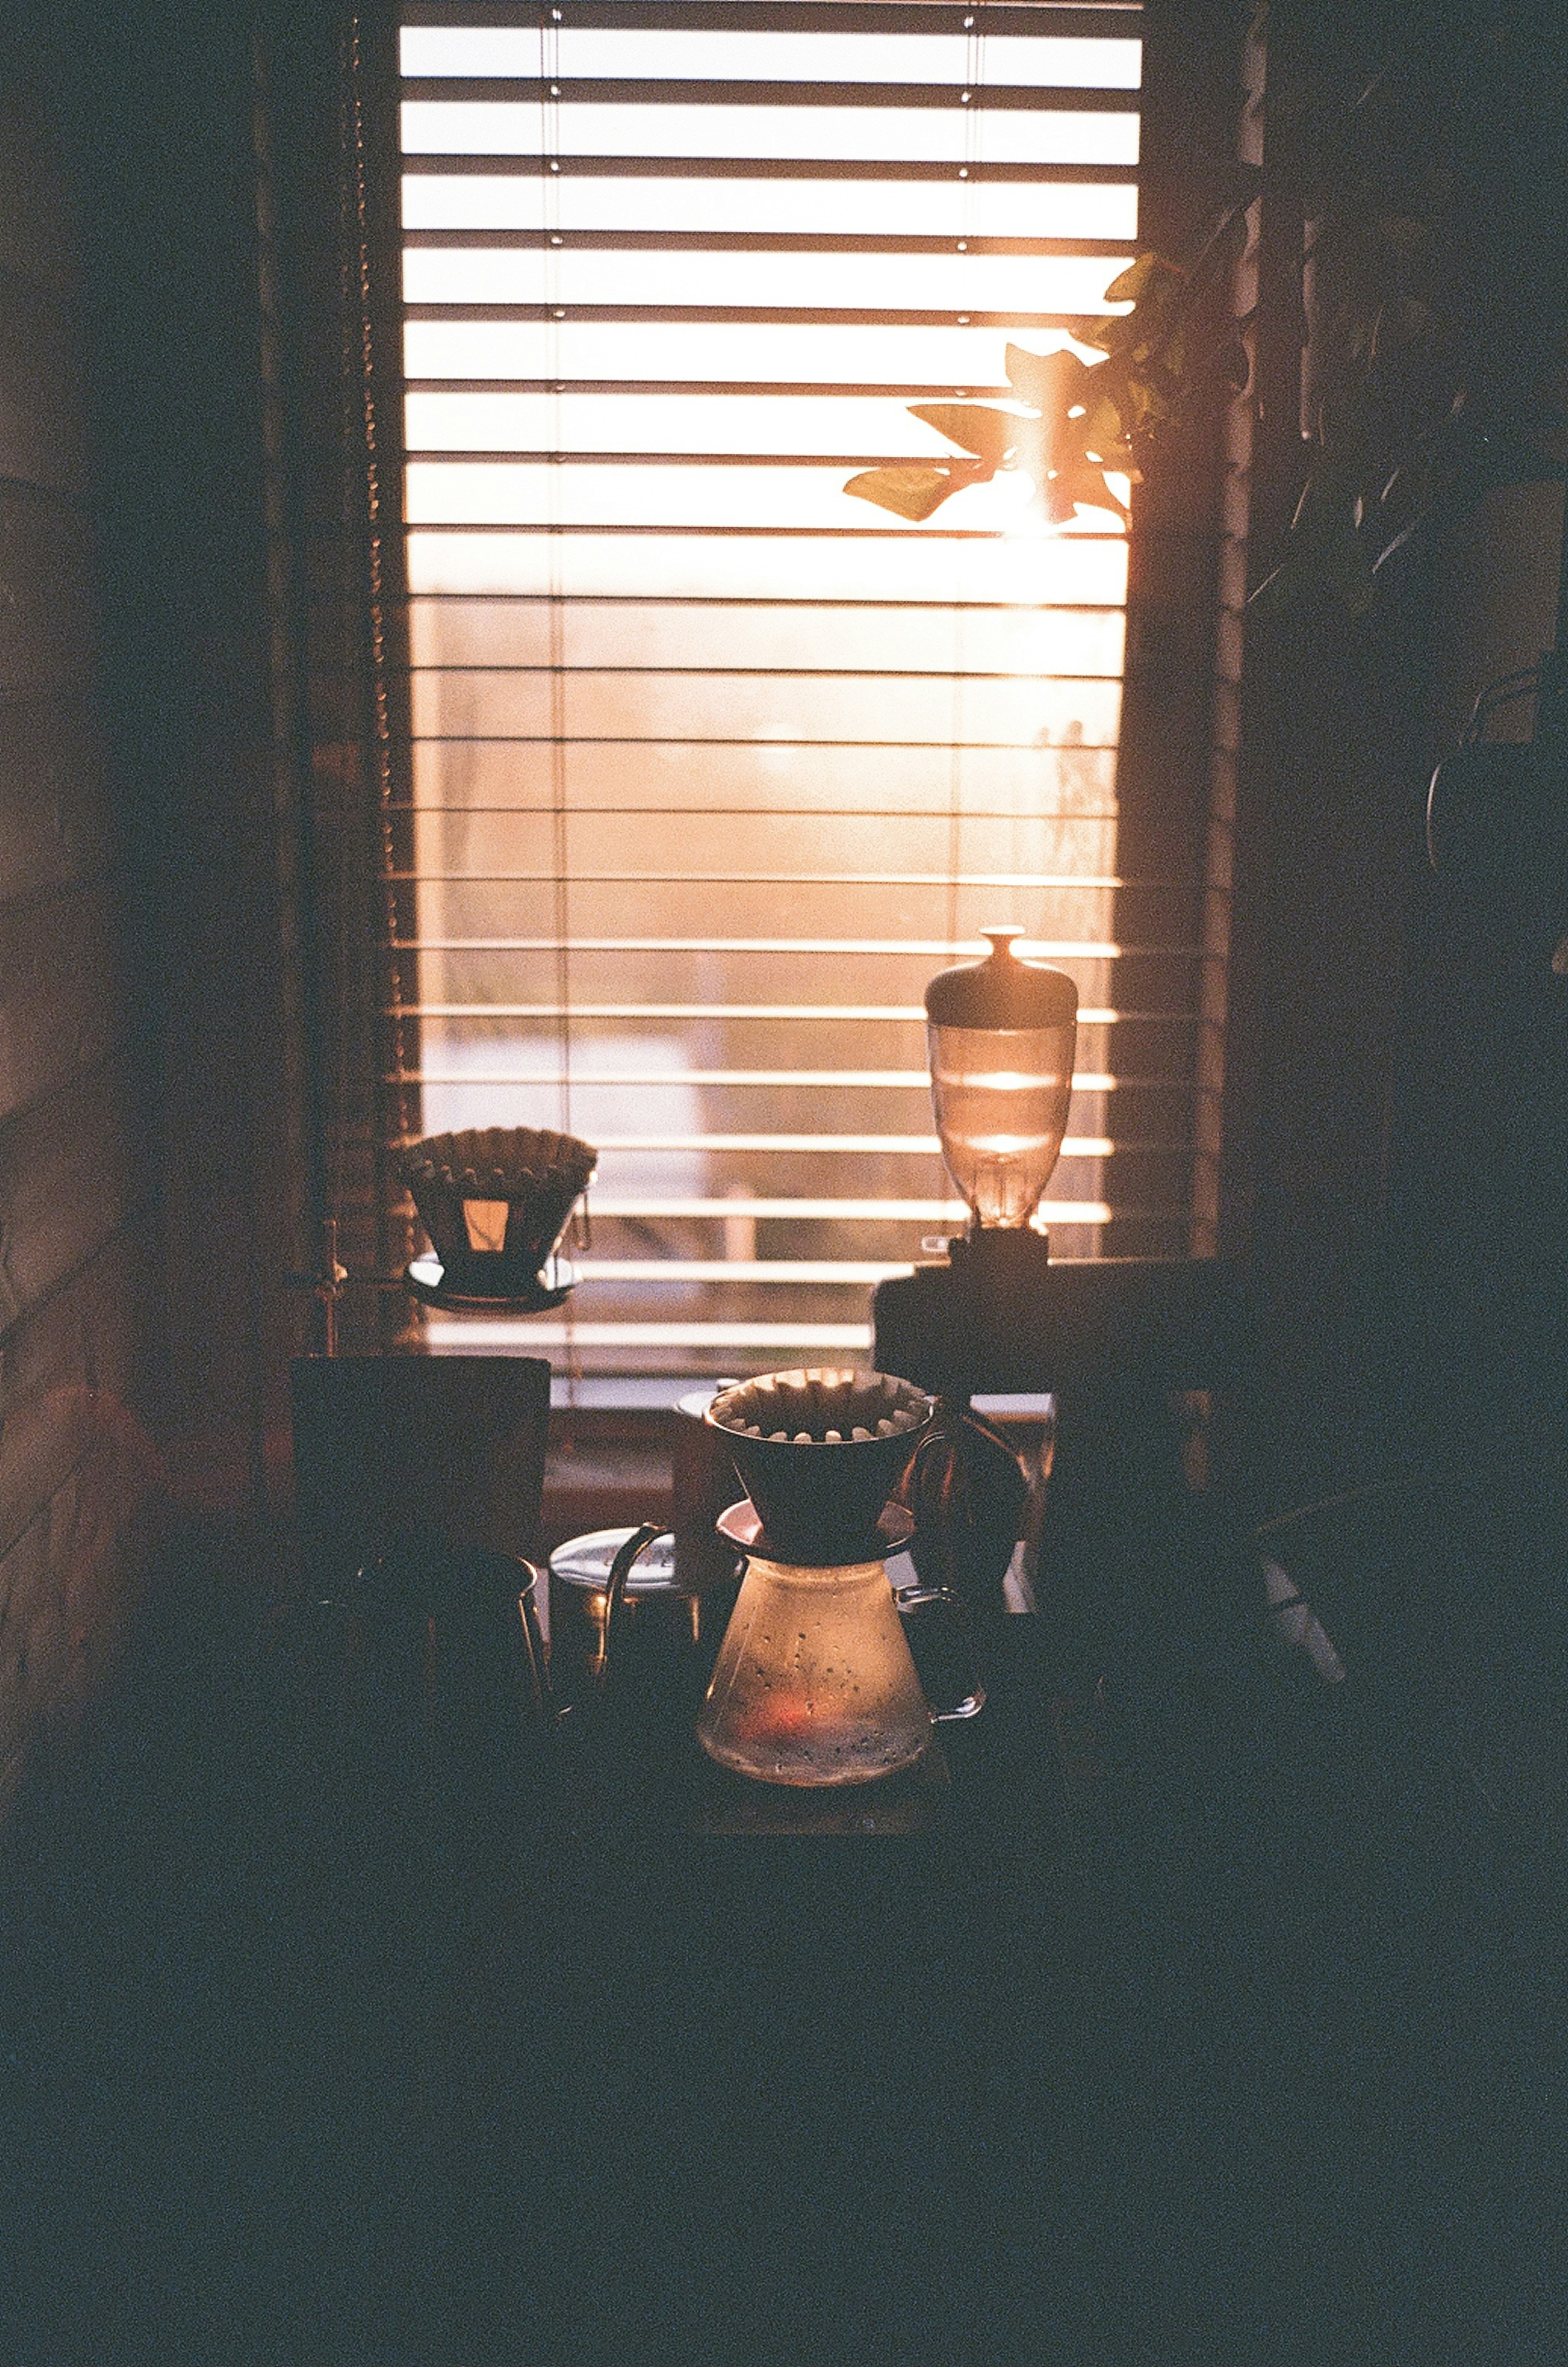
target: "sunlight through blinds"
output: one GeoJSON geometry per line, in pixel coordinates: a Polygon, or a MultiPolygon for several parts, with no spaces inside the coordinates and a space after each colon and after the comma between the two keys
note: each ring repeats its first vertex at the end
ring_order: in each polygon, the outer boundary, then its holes
{"type": "Polygon", "coordinates": [[[510,1124],[564,1126],[600,1147],[591,1247],[571,1318],[517,1326],[518,1342],[571,1349],[585,1371],[743,1371],[867,1342],[867,1290],[964,1214],[936,1155],[920,999],[927,978],[1005,921],[1077,980],[1084,1012],[1070,1130],[1044,1213],[1059,1253],[1092,1256],[1114,1214],[1118,1152],[1133,1148],[1144,1217],[1183,1238],[1185,1154],[1171,1100],[1122,1072],[1126,1020],[1179,1001],[1170,889],[1117,874],[1115,779],[1127,573],[1122,519],[1109,503],[1047,529],[1018,470],[958,493],[924,527],[847,495],[847,480],[879,462],[953,454],[907,406],[956,396],[1008,400],[1004,348],[1059,349],[1134,251],[1140,63],[1137,9],[984,6],[449,4],[402,9],[410,752],[404,967],[420,1131],[510,1124]]]}

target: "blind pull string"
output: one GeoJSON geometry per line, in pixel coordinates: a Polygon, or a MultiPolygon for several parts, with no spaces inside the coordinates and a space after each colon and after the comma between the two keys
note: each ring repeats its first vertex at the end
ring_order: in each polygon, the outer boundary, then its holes
{"type": "MultiPolygon", "coordinates": [[[[960,884],[962,874],[965,675],[964,663],[967,635],[968,610],[962,598],[953,597],[954,666],[952,692],[952,736],[949,768],[949,821],[946,860],[946,934],[953,955],[959,953],[960,884]]],[[[962,184],[959,251],[970,252],[977,220],[976,184],[980,154],[979,121],[985,64],[983,0],[978,0],[965,18],[965,93],[970,98],[964,127],[964,163],[959,176],[962,184]]],[[[962,579],[961,545],[953,544],[955,595],[962,579]]]]}
{"type": "MultiPolygon", "coordinates": [[[[321,868],[311,776],[306,674],[309,663],[308,601],[301,581],[298,477],[286,403],[285,311],[280,264],[280,197],[274,144],[275,105],[270,46],[258,28],[251,44],[258,369],[264,416],[263,460],[267,538],[267,619],[275,798],[281,831],[277,844],[280,912],[294,918],[285,934],[294,953],[283,974],[284,1026],[299,1047],[303,1269],[283,1277],[292,1286],[310,1291],[314,1303],[307,1334],[309,1353],[333,1354],[339,1275],[330,1150],[333,1136],[323,1020],[321,868]]],[[[258,1501],[266,1494],[265,1462],[258,1433],[253,1440],[252,1478],[258,1501]]]]}
{"type": "MultiPolygon", "coordinates": [[[[558,1122],[562,1134],[572,1133],[571,1059],[572,1050],[570,859],[567,782],[564,608],[561,559],[564,394],[560,291],[560,152],[559,62],[561,9],[551,6],[540,10],[540,67],[542,221],[552,243],[545,248],[546,334],[550,391],[550,448],[547,466],[548,644],[553,894],[558,1122]]],[[[566,1373],[570,1399],[576,1402],[581,1366],[571,1299],[562,1308],[566,1373]]],[[[586,1246],[591,1239],[585,1195],[573,1219],[577,1244],[586,1246]]]]}
{"type": "MultiPolygon", "coordinates": [[[[563,583],[560,552],[562,487],[560,476],[564,435],[559,249],[552,244],[545,249],[547,357],[549,372],[549,450],[547,458],[547,655],[549,682],[553,901],[560,1131],[571,1132],[570,1053],[571,1049],[569,853],[567,806],[563,583]]],[[[540,8],[541,206],[547,235],[559,228],[559,8],[540,8]]]]}
{"type": "MultiPolygon", "coordinates": [[[[399,945],[418,933],[400,929],[392,817],[393,792],[381,492],[366,148],[362,20],[356,9],[347,24],[345,89],[354,257],[344,256],[344,275],[354,269],[354,288],[344,290],[344,333],[357,318],[360,429],[364,474],[365,583],[369,639],[372,751],[377,800],[380,899],[385,973],[391,992],[380,1000],[390,1010],[389,1059],[375,1063],[379,1076],[395,1078],[389,1096],[383,1082],[378,1088],[376,1225],[378,1274],[386,1274],[394,1263],[385,1161],[394,1133],[400,1146],[410,1138],[403,988],[399,945]]],[[[335,1152],[334,1216],[342,1192],[346,1076],[341,1087],[335,1152]]],[[[347,934],[350,925],[350,899],[340,897],[344,945],[339,971],[344,1005],[348,993],[347,934]]],[[[340,1062],[347,1063],[347,1028],[344,1011],[339,1021],[340,1062]]]]}

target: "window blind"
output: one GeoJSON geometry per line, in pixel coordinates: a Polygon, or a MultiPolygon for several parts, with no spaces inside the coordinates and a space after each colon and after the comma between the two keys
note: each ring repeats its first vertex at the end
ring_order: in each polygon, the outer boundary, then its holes
{"type": "Polygon", "coordinates": [[[402,1014],[419,1052],[402,1078],[419,1133],[485,1124],[561,1126],[599,1146],[591,1243],[571,1311],[514,1331],[591,1371],[741,1371],[867,1344],[867,1289],[964,1217],[939,1158],[929,1104],[921,991],[935,968],[982,951],[985,923],[1020,923],[1029,952],[1073,973],[1083,1006],[1069,1135],[1043,1214],[1059,1254],[1091,1256],[1123,1218],[1144,1249],[1185,1243],[1190,884],[1118,872],[1116,780],[1128,542],[1112,502],[1047,528],[1021,471],[963,491],[921,526],[847,494],[849,479],[881,463],[953,455],[909,403],[1012,398],[1002,362],[1010,340],[1042,354],[1072,343],[1134,250],[1141,51],[1137,7],[897,5],[516,5],[410,0],[401,12],[409,742],[399,886],[402,1014]]]}

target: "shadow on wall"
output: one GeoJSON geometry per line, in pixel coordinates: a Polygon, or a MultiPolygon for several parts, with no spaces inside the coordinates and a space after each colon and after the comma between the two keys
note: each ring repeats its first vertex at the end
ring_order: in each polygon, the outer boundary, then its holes
{"type": "Polygon", "coordinates": [[[9,1411],[0,1426],[0,1818],[8,1813],[30,1763],[69,1742],[114,1662],[140,1590],[146,1557],[146,1531],[164,1480],[161,1457],[142,1426],[114,1394],[77,1384],[50,1388],[9,1411]]]}

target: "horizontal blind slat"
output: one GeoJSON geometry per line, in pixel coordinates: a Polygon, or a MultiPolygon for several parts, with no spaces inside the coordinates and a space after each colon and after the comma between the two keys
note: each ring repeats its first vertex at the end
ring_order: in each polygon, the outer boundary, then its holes
{"type": "MultiPolygon", "coordinates": [[[[935,939],[898,938],[883,942],[863,937],[791,939],[786,938],[643,937],[632,935],[565,939],[541,934],[483,941],[485,948],[547,952],[647,953],[662,957],[681,953],[797,954],[866,957],[879,954],[932,961],[960,958],[972,952],[969,944],[948,945],[935,939]]],[[[1020,957],[1042,961],[1116,957],[1122,949],[1077,942],[1023,939],[1020,957]]],[[[411,949],[413,940],[397,941],[411,949]]]]}
{"type": "Polygon", "coordinates": [[[536,392],[412,391],[404,408],[408,459],[429,463],[451,455],[489,461],[573,456],[603,459],[614,454],[660,461],[689,455],[710,460],[728,456],[770,460],[796,456],[822,465],[826,455],[844,470],[897,459],[950,459],[953,447],[935,428],[913,417],[902,395],[856,399],[825,393],[803,402],[799,395],[640,392],[552,394],[542,388],[536,392]]]}
{"type": "Polygon", "coordinates": [[[667,596],[731,600],[809,599],[812,585],[831,584],[840,606],[857,599],[889,603],[1052,605],[1063,599],[1117,604],[1126,597],[1126,545],[1121,535],[1082,535],[1051,541],[956,535],[919,538],[901,533],[840,531],[822,536],[794,532],[750,536],[647,536],[621,530],[577,534],[558,528],[531,532],[483,527],[464,532],[416,530],[409,535],[408,563],[412,589],[426,594],[586,597],[637,596],[658,590],[667,596]]]}
{"type": "Polygon", "coordinates": [[[1106,88],[1100,77],[1079,83],[988,84],[965,89],[961,74],[928,83],[851,78],[817,85],[798,82],[788,74],[732,77],[612,75],[568,72],[553,82],[536,73],[479,75],[455,74],[403,77],[405,120],[415,109],[414,138],[438,109],[511,108],[548,114],[556,129],[556,145],[575,119],[595,123],[624,109],[656,128],[652,153],[669,153],[657,135],[664,119],[703,109],[736,119],[734,132],[745,154],[745,132],[751,115],[775,116],[784,110],[810,119],[828,113],[949,113],[964,123],[989,116],[1108,114],[1127,120],[1130,92],[1126,85],[1106,88]]]}
{"type": "MultiPolygon", "coordinates": [[[[971,47],[962,29],[863,34],[847,30],[664,28],[655,31],[590,27],[575,22],[562,27],[556,42],[555,68],[562,81],[581,78],[748,82],[761,79],[804,85],[964,83],[971,69],[971,47]]],[[[986,86],[1136,88],[1142,64],[1138,39],[1002,35],[987,38],[985,56],[986,86]]],[[[404,26],[399,56],[403,76],[474,76],[540,78],[544,73],[537,25],[491,28],[404,26]]]]}
{"type": "MultiPolygon", "coordinates": [[[[406,514],[410,526],[483,523],[575,527],[637,525],[668,528],[827,528],[841,523],[845,470],[841,462],[789,466],[670,463],[661,466],[566,460],[555,463],[412,462],[406,470],[406,514]]],[[[964,524],[970,531],[985,528],[1000,535],[1029,529],[1032,484],[1019,470],[964,490],[964,524]]],[[[1082,513],[1085,526],[1103,530],[1114,516],[1108,495],[1103,508],[1082,513]]],[[[907,538],[914,540],[919,530],[911,525],[907,538]]]]}
{"type": "Polygon", "coordinates": [[[412,667],[548,664],[553,651],[566,668],[673,667],[690,671],[851,672],[874,664],[897,674],[1084,676],[1122,672],[1125,624],[1120,607],[1038,607],[971,612],[930,604],[923,608],[758,605],[749,610],[722,606],[607,603],[572,608],[560,603],[412,602],[407,615],[412,667]]]}
{"type": "MultiPolygon", "coordinates": [[[[852,157],[642,156],[623,153],[591,156],[564,155],[548,159],[549,186],[643,179],[678,182],[694,189],[718,183],[783,182],[905,183],[912,187],[1017,191],[1057,185],[1125,188],[1135,167],[1128,163],[1094,164],[1084,160],[1020,163],[989,161],[954,166],[951,161],[887,157],[860,163],[852,157]]],[[[490,153],[431,152],[404,153],[404,182],[446,178],[538,179],[542,163],[537,153],[518,150],[490,153]]]]}
{"type": "MultiPolygon", "coordinates": [[[[665,1074],[641,1068],[620,1070],[611,1068],[578,1075],[575,1081],[579,1086],[646,1086],[701,1084],[818,1089],[838,1087],[849,1090],[907,1089],[929,1095],[930,1081],[925,1070],[760,1070],[681,1069],[665,1074]]],[[[432,1080],[448,1083],[531,1083],[554,1087],[558,1082],[558,1071],[542,1069],[533,1074],[491,1079],[479,1074],[470,1078],[458,1074],[432,1080]]],[[[1089,1082],[1102,1089],[1124,1081],[1109,1078],[1091,1078],[1089,1082]]]]}
{"type": "MultiPolygon", "coordinates": [[[[1138,116],[1123,108],[1102,112],[1089,106],[1035,109],[965,108],[948,102],[913,107],[851,104],[790,108],[763,102],[737,107],[681,103],[560,103],[554,115],[552,152],[563,156],[694,159],[712,156],[750,163],[758,159],[950,162],[976,164],[1135,165],[1138,158],[1138,116]]],[[[404,153],[538,155],[542,107],[505,99],[459,100],[406,99],[401,106],[404,153]]]]}
{"type": "Polygon", "coordinates": [[[430,245],[405,249],[402,285],[408,305],[460,308],[501,306],[645,309],[653,301],[661,311],[773,310],[813,315],[838,311],[863,320],[883,313],[1016,314],[1024,320],[1125,310],[1107,303],[1107,287],[1132,260],[1131,250],[1091,255],[972,253],[876,254],[874,274],[867,274],[865,253],[750,248],[430,245]]]}
{"type": "MultiPolygon", "coordinates": [[[[703,31],[777,30],[780,23],[779,0],[572,0],[572,25],[616,31],[686,28],[703,31]]],[[[785,23],[817,32],[953,33],[973,26],[973,0],[794,0],[785,23]]],[[[1026,0],[987,0],[988,24],[1008,37],[1139,39],[1142,28],[1142,0],[1081,0],[1077,6],[1028,5],[1026,0]]],[[[514,0],[403,0],[399,20],[406,27],[494,27],[538,31],[538,15],[514,0]]]]}
{"type": "Polygon", "coordinates": [[[1020,242],[1131,241],[1137,229],[1136,187],[1128,180],[1033,179],[1027,185],[926,178],[807,177],[791,173],[754,178],[726,176],[719,220],[711,184],[687,176],[564,173],[546,183],[519,158],[513,173],[405,171],[402,187],[402,220],[411,243],[436,239],[444,233],[587,236],[682,234],[727,243],[737,236],[977,240],[998,237],[1020,242]]]}

